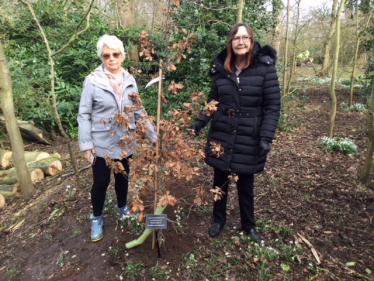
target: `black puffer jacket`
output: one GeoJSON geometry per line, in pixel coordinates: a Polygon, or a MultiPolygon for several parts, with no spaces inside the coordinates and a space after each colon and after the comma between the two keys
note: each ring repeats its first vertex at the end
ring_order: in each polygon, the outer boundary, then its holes
{"type": "Polygon", "coordinates": [[[215,100],[219,102],[218,110],[211,116],[200,114],[196,121],[205,127],[212,118],[205,151],[206,155],[205,162],[209,165],[221,170],[237,174],[253,174],[263,171],[267,156],[260,156],[259,139],[264,138],[271,142],[274,137],[280,114],[281,104],[279,82],[275,67],[276,57],[276,51],[270,46],[262,47],[256,42],[250,66],[241,72],[237,78],[236,73],[230,74],[223,68],[227,53],[226,49],[212,60],[210,73],[213,77],[212,87],[207,101],[215,100]],[[223,147],[224,153],[218,157],[212,152],[211,145],[212,141],[219,144],[223,147]]]}

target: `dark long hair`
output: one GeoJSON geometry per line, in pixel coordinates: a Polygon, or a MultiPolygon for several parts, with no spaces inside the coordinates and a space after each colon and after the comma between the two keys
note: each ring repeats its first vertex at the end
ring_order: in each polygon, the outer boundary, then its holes
{"type": "Polygon", "coordinates": [[[227,47],[227,56],[224,65],[224,67],[231,75],[235,69],[235,64],[236,56],[234,52],[233,53],[232,44],[233,38],[234,38],[238,31],[239,27],[244,26],[246,29],[251,41],[251,44],[250,49],[247,55],[247,63],[245,67],[245,68],[249,67],[252,57],[255,39],[254,37],[254,33],[251,27],[246,23],[237,23],[231,30],[228,36],[227,47]]]}

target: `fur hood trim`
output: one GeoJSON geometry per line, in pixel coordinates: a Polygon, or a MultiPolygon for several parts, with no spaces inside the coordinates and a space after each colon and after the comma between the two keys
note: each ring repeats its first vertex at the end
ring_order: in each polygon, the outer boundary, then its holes
{"type": "MultiPolygon", "coordinates": [[[[269,45],[266,45],[262,47],[259,43],[255,42],[254,47],[251,63],[261,62],[267,64],[275,64],[277,60],[277,53],[275,49],[269,45]]],[[[221,51],[219,55],[215,57],[212,61],[212,64],[217,60],[223,65],[226,59],[227,55],[227,50],[226,48],[222,51],[221,51]]]]}

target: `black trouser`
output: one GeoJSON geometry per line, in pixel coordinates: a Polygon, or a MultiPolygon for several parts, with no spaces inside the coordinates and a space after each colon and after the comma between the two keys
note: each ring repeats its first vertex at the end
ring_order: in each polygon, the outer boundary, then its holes
{"type": "MultiPolygon", "coordinates": [[[[106,193],[108,186],[110,182],[111,169],[107,166],[105,160],[101,157],[97,157],[95,162],[92,167],[93,173],[93,183],[91,191],[91,198],[93,209],[93,216],[101,216],[105,200],[106,193]]],[[[120,208],[125,206],[126,204],[128,188],[128,179],[126,174],[126,176],[121,173],[114,174],[115,182],[115,190],[117,198],[117,206],[120,208]]],[[[128,175],[129,172],[128,157],[121,160],[121,161],[128,175]]],[[[118,159],[113,161],[119,161],[118,159]]]]}
{"type": "MultiPolygon", "coordinates": [[[[241,221],[242,228],[246,229],[255,228],[254,207],[254,196],[253,192],[254,176],[253,174],[246,175],[238,175],[239,177],[237,184],[239,202],[241,221]]],[[[219,187],[226,193],[223,198],[214,202],[213,210],[213,214],[214,222],[223,225],[226,223],[226,210],[229,181],[228,176],[231,174],[214,168],[214,178],[213,189],[217,186],[219,187]]]]}

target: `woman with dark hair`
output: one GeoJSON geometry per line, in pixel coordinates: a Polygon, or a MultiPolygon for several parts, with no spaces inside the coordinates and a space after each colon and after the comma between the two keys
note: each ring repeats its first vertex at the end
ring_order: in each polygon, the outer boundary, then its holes
{"type": "Polygon", "coordinates": [[[217,110],[210,117],[202,111],[191,127],[191,135],[198,135],[201,129],[211,121],[210,129],[205,150],[206,155],[205,162],[214,168],[213,188],[219,187],[223,192],[221,199],[214,202],[213,211],[214,224],[208,232],[211,237],[217,237],[226,222],[226,210],[228,186],[232,175],[238,175],[237,185],[242,229],[254,240],[261,240],[257,232],[254,214],[254,195],[253,191],[254,175],[264,170],[267,154],[270,150],[270,144],[274,137],[280,114],[281,104],[279,82],[275,67],[276,57],[276,51],[270,46],[261,47],[255,40],[253,31],[247,23],[239,23],[232,28],[229,34],[226,49],[212,60],[210,75],[214,78],[207,102],[215,101],[219,102],[217,110]],[[217,144],[223,152],[219,154],[215,153],[217,144]]]}

